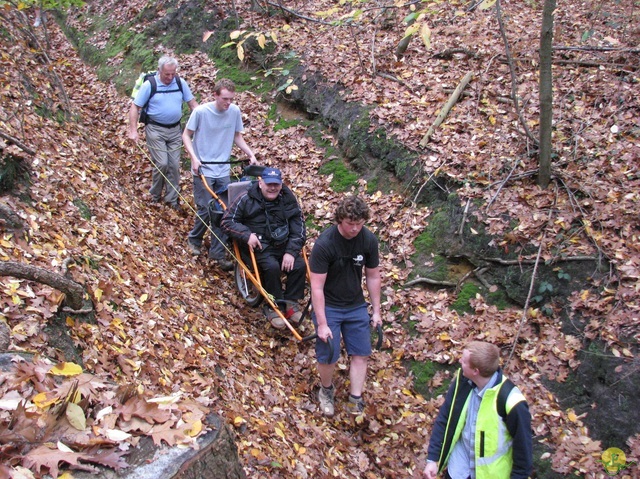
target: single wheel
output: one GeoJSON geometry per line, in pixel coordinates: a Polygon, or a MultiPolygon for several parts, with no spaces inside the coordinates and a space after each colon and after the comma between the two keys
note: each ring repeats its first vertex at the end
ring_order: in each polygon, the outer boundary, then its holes
{"type": "Polygon", "coordinates": [[[237,262],[234,269],[234,273],[236,285],[240,293],[247,303],[252,307],[256,307],[263,301],[263,297],[260,292],[247,276],[243,268],[237,262]]]}

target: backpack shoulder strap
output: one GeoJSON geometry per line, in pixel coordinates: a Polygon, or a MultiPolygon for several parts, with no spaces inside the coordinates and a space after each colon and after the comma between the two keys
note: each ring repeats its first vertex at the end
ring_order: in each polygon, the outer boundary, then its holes
{"type": "Polygon", "coordinates": [[[184,93],[182,83],[179,76],[177,75],[175,75],[175,79],[177,84],[177,86],[181,93],[184,93]]]}
{"type": "Polygon", "coordinates": [[[506,403],[509,396],[515,385],[510,379],[507,379],[501,384],[497,399],[497,411],[501,418],[505,421],[507,415],[506,410],[506,403]]]}
{"type": "Polygon", "coordinates": [[[155,76],[155,73],[150,75],[147,78],[151,86],[151,90],[148,101],[154,96],[157,91],[157,84],[155,76]]]}

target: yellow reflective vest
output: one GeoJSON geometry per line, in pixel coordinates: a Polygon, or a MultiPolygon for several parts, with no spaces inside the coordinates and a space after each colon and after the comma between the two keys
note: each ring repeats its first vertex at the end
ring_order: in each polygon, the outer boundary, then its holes
{"type": "MultiPolygon", "coordinates": [[[[476,479],[506,479],[510,477],[513,463],[512,456],[512,438],[507,429],[505,422],[498,412],[498,397],[500,389],[507,378],[502,374],[499,383],[486,390],[482,398],[478,413],[475,434],[475,467],[476,479]]],[[[468,381],[461,375],[463,371],[459,370],[456,379],[455,389],[444,437],[446,437],[439,461],[440,472],[444,469],[454,445],[459,439],[465,424],[468,405],[472,388],[465,385],[468,381]]],[[[507,415],[515,405],[526,400],[518,388],[513,388],[508,397],[505,404],[505,411],[507,415]]]]}

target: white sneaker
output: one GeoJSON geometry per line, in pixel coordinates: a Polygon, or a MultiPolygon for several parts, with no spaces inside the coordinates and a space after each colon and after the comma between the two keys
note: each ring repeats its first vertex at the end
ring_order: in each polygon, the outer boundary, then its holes
{"type": "Polygon", "coordinates": [[[321,386],[318,393],[318,399],[320,404],[320,408],[323,414],[328,417],[332,417],[334,414],[334,400],[335,388],[327,389],[321,386]]]}

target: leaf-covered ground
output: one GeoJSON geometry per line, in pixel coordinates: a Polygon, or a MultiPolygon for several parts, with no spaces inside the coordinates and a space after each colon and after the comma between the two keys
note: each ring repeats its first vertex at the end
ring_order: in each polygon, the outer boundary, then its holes
{"type": "MultiPolygon", "coordinates": [[[[346,366],[338,374],[338,413],[328,420],[317,411],[313,347],[270,329],[258,311],[247,307],[236,293],[232,276],[190,256],[185,241],[192,223],[190,175],[183,173],[184,215],[149,203],[150,165],[144,145],[134,146],[125,139],[129,99],[98,80],[51,21],[46,59],[43,29],[28,43],[12,22],[3,41],[0,106],[0,129],[34,149],[28,195],[4,195],[1,200],[25,222],[24,231],[4,231],[0,244],[1,258],[69,274],[86,288],[95,312],[95,325],[64,314],[71,339],[83,349],[84,375],[70,377],[62,366],[56,383],[45,356],[59,362],[62,354],[49,344],[45,327],[61,311],[61,294],[38,283],[2,277],[2,313],[11,331],[11,350],[35,353],[37,359],[0,378],[0,452],[7,467],[25,466],[38,473],[91,463],[117,466],[127,443],[135,445],[140,435],[152,435],[157,442],[192,444],[207,410],[220,414],[236,429],[241,460],[249,478],[397,478],[420,477],[432,421],[442,398],[427,400],[416,393],[402,361],[409,359],[454,363],[459,346],[470,338],[485,338],[501,345],[507,358],[516,337],[520,339],[507,371],[530,401],[536,439],[544,439],[554,471],[605,477],[599,457],[603,449],[573,411],[561,408],[542,380],[565,378],[584,339],[563,334],[557,321],[531,310],[537,330],[525,323],[519,334],[522,310],[499,311],[477,298],[475,315],[460,316],[449,308],[454,292],[403,287],[413,240],[429,220],[429,209],[406,206],[402,196],[376,194],[367,198],[375,214],[370,226],[386,244],[383,266],[385,344],[372,358],[366,392],[366,419],[360,423],[342,412],[348,378],[346,366]],[[56,122],[55,114],[68,106],[56,81],[62,82],[74,115],[72,121],[56,122]],[[78,387],[86,423],[83,429],[72,409],[78,387]],[[96,453],[96,447],[113,445],[114,453],[96,453]],[[418,336],[406,333],[409,322],[417,324],[418,336]]],[[[638,334],[638,279],[640,275],[638,212],[640,109],[637,97],[638,53],[561,50],[555,56],[567,62],[555,66],[555,110],[556,182],[542,192],[527,173],[536,167],[510,102],[511,82],[494,10],[472,9],[466,4],[435,4],[424,18],[431,28],[431,48],[414,39],[401,61],[392,56],[412,6],[387,3],[367,6],[356,25],[336,27],[302,19],[336,20],[356,8],[350,2],[286,2],[300,16],[264,18],[248,9],[249,1],[234,2],[249,28],[277,32],[279,49],[295,48],[308,68],[345,85],[346,99],[377,105],[371,115],[410,147],[416,148],[453,88],[467,71],[474,71],[474,80],[422,155],[425,175],[448,175],[466,185],[459,195],[492,203],[484,218],[495,235],[538,245],[544,236],[542,256],[603,254],[614,266],[608,285],[589,284],[573,298],[573,313],[591,321],[586,334],[610,344],[612,354],[632,357],[638,334]],[[433,56],[451,48],[465,49],[443,59],[433,56]],[[518,220],[516,228],[504,223],[503,212],[518,220]],[[600,68],[581,66],[578,62],[601,62],[600,68]],[[514,180],[501,185],[511,170],[514,180]]],[[[319,230],[328,225],[338,196],[329,188],[329,178],[316,174],[324,155],[300,126],[274,132],[266,120],[270,100],[245,91],[236,98],[245,115],[246,139],[264,162],[281,167],[308,215],[314,215],[319,230]]],[[[624,22],[637,14],[628,1],[617,8],[572,2],[556,11],[556,45],[626,48],[638,44],[637,22],[624,22]],[[594,33],[582,44],[584,30],[594,33]]],[[[541,6],[505,1],[503,11],[517,71],[522,113],[532,131],[537,129],[537,49],[541,6]]],[[[203,98],[209,100],[217,67],[203,54],[181,56],[180,72],[203,98]]],[[[95,13],[129,18],[145,2],[88,2],[95,13]]],[[[625,446],[635,458],[640,456],[639,436],[625,446]]],[[[449,379],[438,373],[430,386],[437,387],[449,379]]],[[[5,152],[21,154],[15,146],[6,146],[5,152]]]]}

